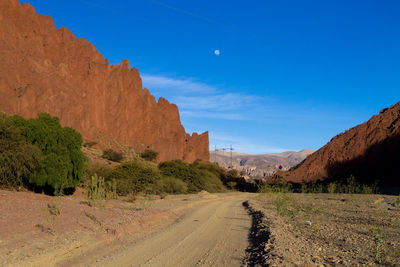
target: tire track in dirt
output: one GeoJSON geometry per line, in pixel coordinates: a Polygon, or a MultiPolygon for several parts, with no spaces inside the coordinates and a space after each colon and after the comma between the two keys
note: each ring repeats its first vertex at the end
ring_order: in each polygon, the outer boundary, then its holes
{"type": "Polygon", "coordinates": [[[246,248],[248,247],[248,240],[249,230],[251,226],[251,219],[243,207],[242,203],[249,198],[249,194],[238,194],[230,198],[218,198],[191,209],[183,215],[179,221],[163,230],[135,243],[116,254],[112,255],[99,261],[90,263],[99,266],[240,266],[245,255],[246,248]]]}

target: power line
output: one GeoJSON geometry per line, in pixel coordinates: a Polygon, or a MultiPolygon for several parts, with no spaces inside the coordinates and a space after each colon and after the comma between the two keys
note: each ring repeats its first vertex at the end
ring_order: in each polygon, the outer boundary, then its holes
{"type": "Polygon", "coordinates": [[[260,35],[257,34],[253,32],[251,32],[247,29],[240,28],[236,26],[234,26],[230,24],[224,23],[215,19],[200,15],[197,14],[184,9],[173,6],[157,0],[148,0],[146,1],[151,2],[158,5],[174,11],[180,13],[199,19],[209,23],[213,24],[232,30],[236,32],[244,33],[252,36],[260,40],[260,35]]]}
{"type": "Polygon", "coordinates": [[[222,160],[221,167],[225,168],[225,151],[229,150],[230,152],[230,163],[227,167],[233,169],[233,151],[234,149],[231,144],[229,148],[223,148],[217,149],[217,147],[215,144],[214,153],[214,162],[217,163],[217,161],[216,156],[218,151],[222,151],[222,160]]]}

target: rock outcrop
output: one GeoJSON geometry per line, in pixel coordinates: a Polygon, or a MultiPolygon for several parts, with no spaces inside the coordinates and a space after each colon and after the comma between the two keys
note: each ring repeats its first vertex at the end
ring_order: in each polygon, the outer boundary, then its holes
{"type": "Polygon", "coordinates": [[[132,146],[134,150],[139,151],[150,148],[159,152],[159,160],[182,159],[186,161],[193,161],[197,159],[209,161],[209,150],[208,131],[200,135],[195,133],[191,136],[186,133],[181,123],[177,106],[162,98],[157,102],[147,89],[142,87],[142,82],[137,69],[131,68],[127,59],[116,65],[111,65],[96,49],[94,45],[82,38],[77,39],[72,32],[65,28],[57,29],[51,17],[37,14],[34,8],[26,3],[21,5],[18,0],[0,0],[0,110],[12,115],[17,114],[28,118],[34,117],[40,112],[46,112],[58,117],[63,125],[72,127],[81,133],[86,141],[95,141],[100,134],[109,136],[122,144],[132,146]]]}
{"type": "Polygon", "coordinates": [[[350,129],[336,136],[322,148],[310,155],[300,164],[287,172],[278,172],[275,179],[282,179],[293,182],[312,181],[330,179],[345,179],[353,174],[359,180],[365,182],[371,182],[376,179],[385,184],[396,185],[400,185],[400,102],[388,108],[381,110],[379,114],[374,116],[367,122],[350,129]]]}

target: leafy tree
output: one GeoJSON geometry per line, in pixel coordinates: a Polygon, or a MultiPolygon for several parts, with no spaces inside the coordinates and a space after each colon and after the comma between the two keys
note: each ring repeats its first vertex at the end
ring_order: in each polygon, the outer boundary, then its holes
{"type": "Polygon", "coordinates": [[[42,153],[37,147],[27,143],[26,142],[20,132],[17,128],[7,126],[5,122],[5,118],[1,118],[0,121],[0,185],[14,187],[23,185],[27,177],[35,172],[38,167],[42,157],[42,153]]]}
{"type": "Polygon", "coordinates": [[[27,120],[20,116],[11,116],[6,119],[6,124],[19,129],[26,142],[39,148],[43,155],[42,159],[39,166],[33,174],[29,175],[28,182],[35,187],[51,187],[55,192],[59,192],[65,189],[73,188],[78,185],[83,175],[83,169],[85,158],[81,151],[82,139],[81,134],[69,127],[62,127],[59,122],[59,119],[46,113],[40,113],[37,118],[27,120]]]}

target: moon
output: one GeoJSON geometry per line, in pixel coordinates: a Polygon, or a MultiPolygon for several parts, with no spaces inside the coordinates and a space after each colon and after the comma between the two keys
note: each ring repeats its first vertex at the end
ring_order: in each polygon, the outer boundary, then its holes
{"type": "Polygon", "coordinates": [[[220,49],[219,51],[218,49],[214,51],[214,54],[217,56],[221,55],[220,54],[220,49]]]}

